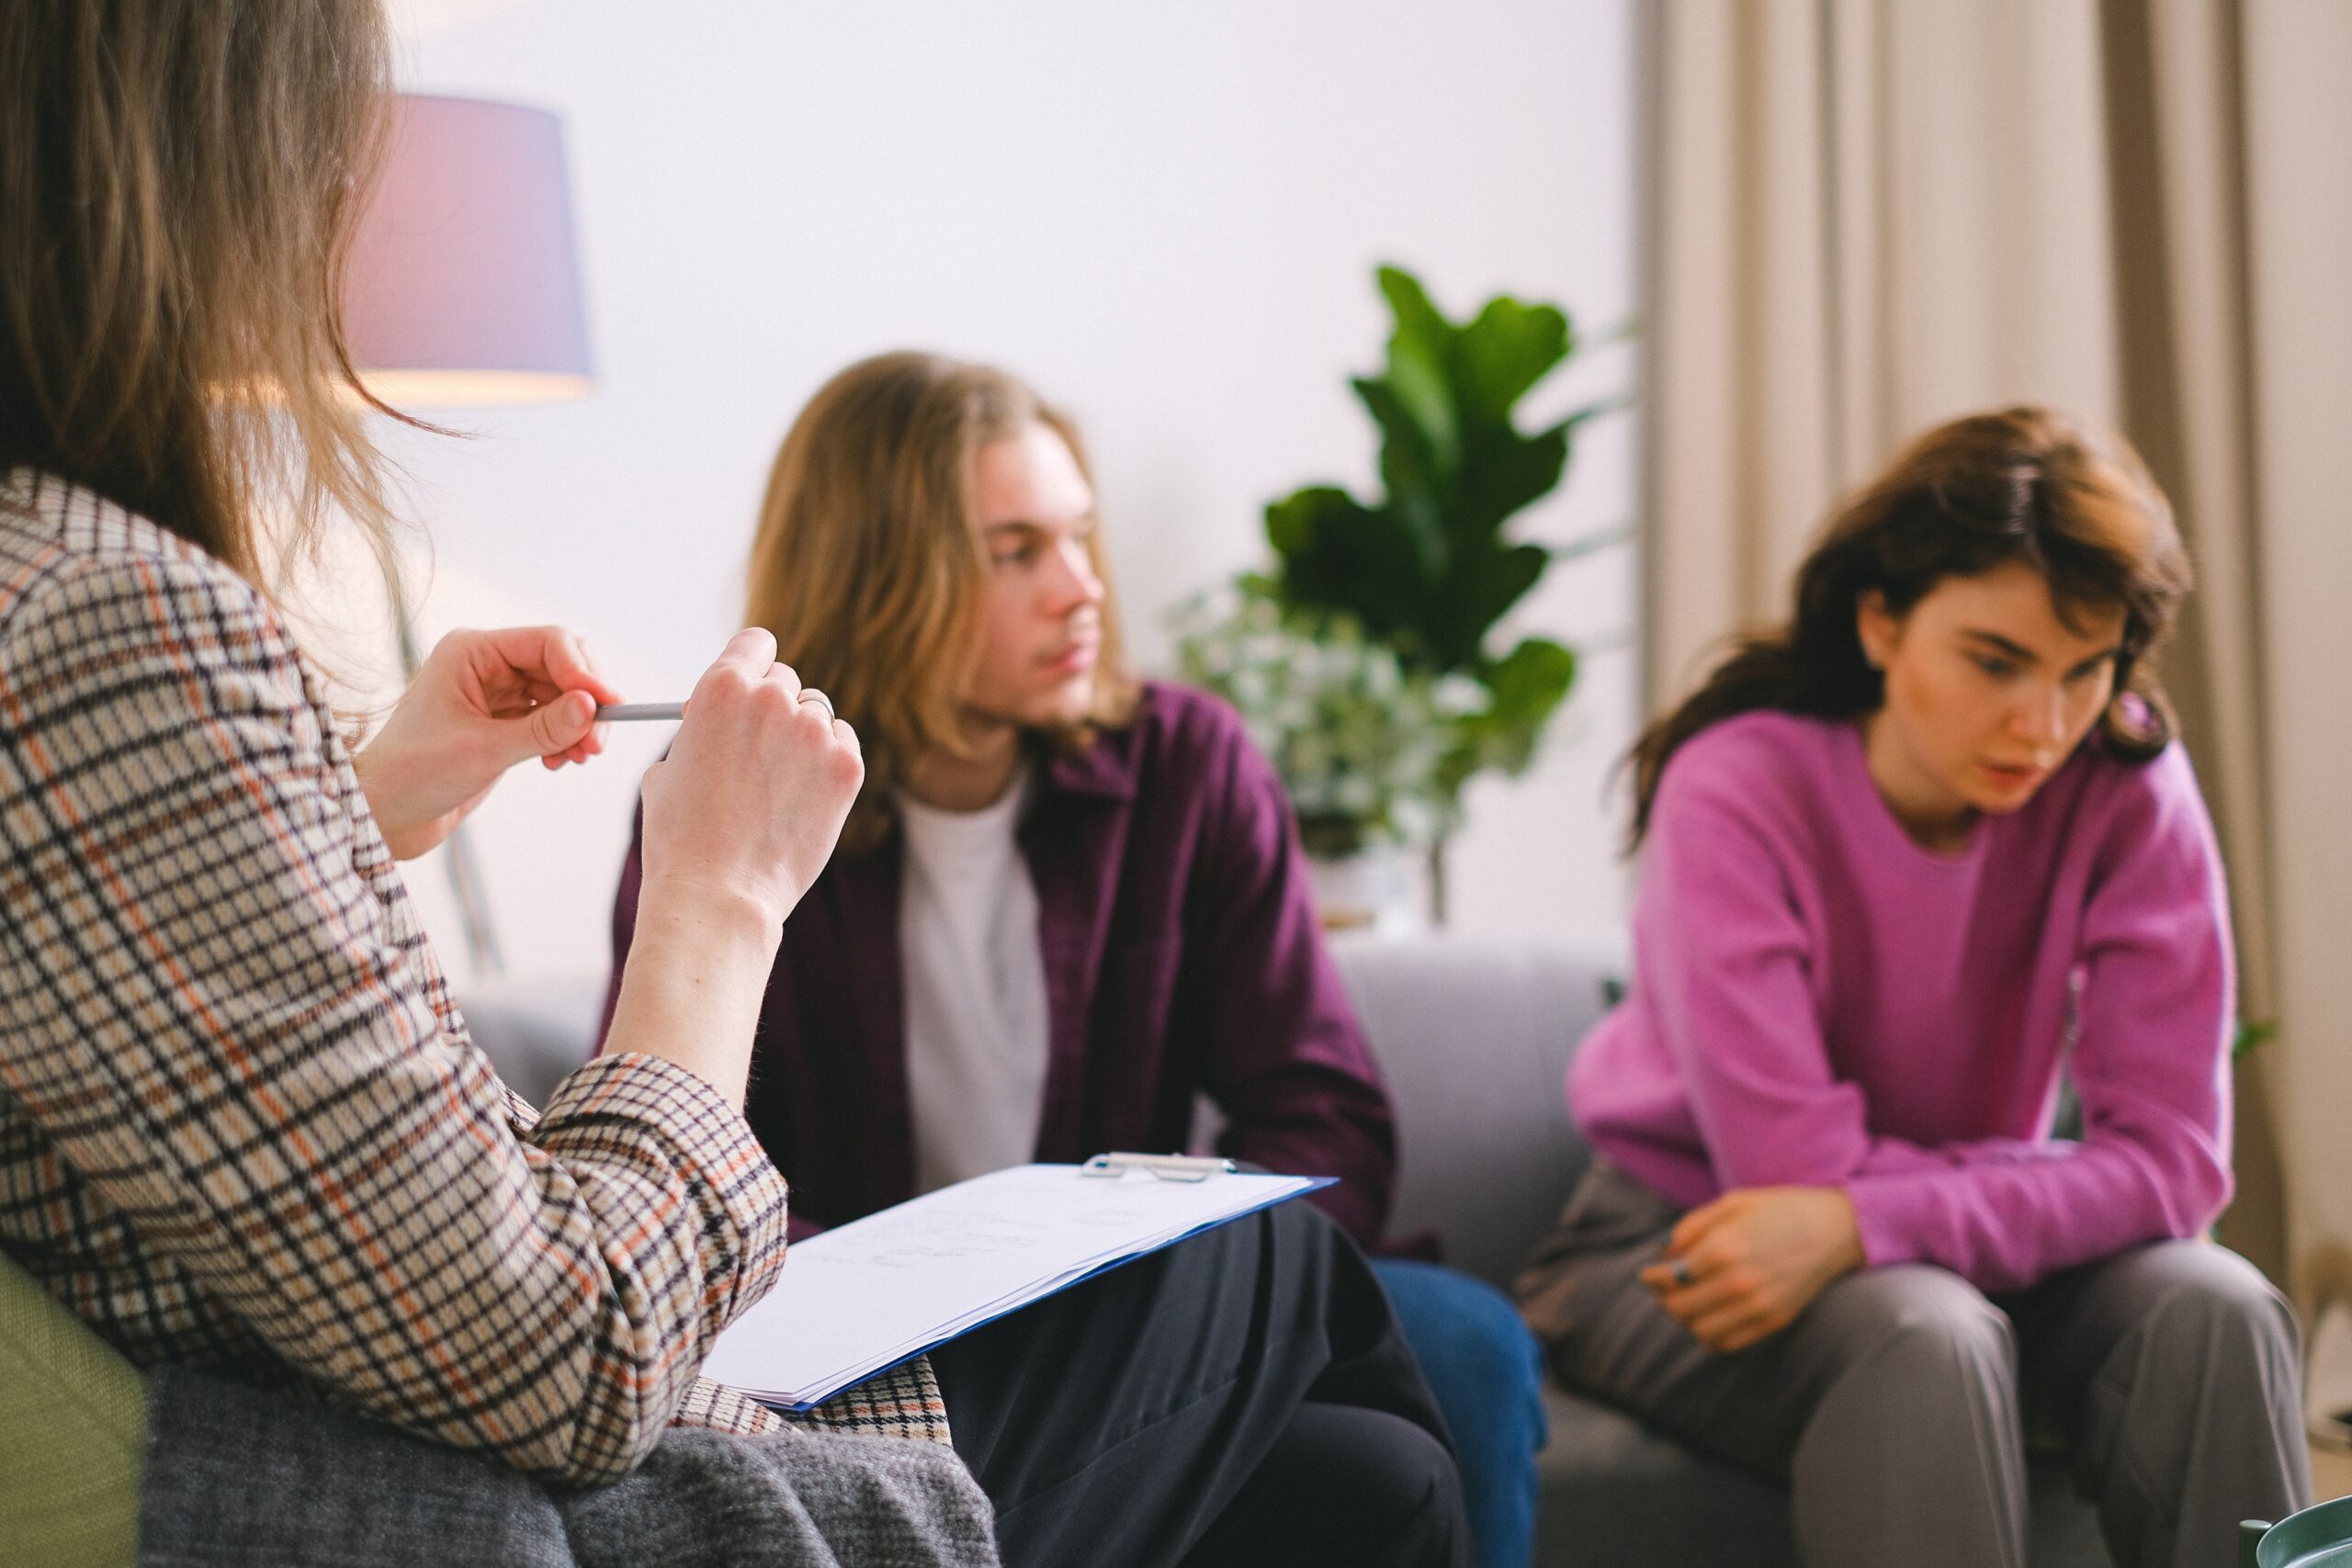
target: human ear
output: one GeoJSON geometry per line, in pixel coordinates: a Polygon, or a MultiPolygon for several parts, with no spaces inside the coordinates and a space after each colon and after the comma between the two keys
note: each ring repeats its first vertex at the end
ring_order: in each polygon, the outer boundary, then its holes
{"type": "Polygon", "coordinates": [[[1856,603],[1857,634],[1866,661],[1873,670],[1883,671],[1893,657],[1901,634],[1902,620],[1889,610],[1883,592],[1872,588],[1859,594],[1856,603]]]}

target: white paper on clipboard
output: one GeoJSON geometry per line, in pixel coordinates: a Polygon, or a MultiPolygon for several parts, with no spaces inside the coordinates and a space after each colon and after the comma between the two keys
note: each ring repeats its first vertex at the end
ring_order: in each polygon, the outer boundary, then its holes
{"type": "Polygon", "coordinates": [[[985,1323],[1102,1271],[1236,1218],[1330,1184],[1330,1179],[1232,1172],[1200,1181],[1165,1181],[1142,1169],[1089,1177],[1071,1165],[1029,1165],[957,1183],[793,1245],[775,1287],[721,1333],[702,1369],[703,1374],[785,1408],[802,1409],[985,1323]]]}

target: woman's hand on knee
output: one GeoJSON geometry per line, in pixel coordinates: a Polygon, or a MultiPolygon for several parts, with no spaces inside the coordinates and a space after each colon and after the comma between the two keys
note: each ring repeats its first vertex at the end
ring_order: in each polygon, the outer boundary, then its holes
{"type": "Polygon", "coordinates": [[[776,640],[762,628],[738,633],[694,687],[673,747],[644,779],[643,881],[639,908],[671,899],[720,902],[752,910],[776,931],[822,870],[865,777],[859,741],[851,725],[835,717],[824,694],[803,687],[795,671],[775,661],[776,640]]]}
{"type": "Polygon", "coordinates": [[[375,739],[353,761],[378,826],[396,858],[409,859],[436,846],[484,798],[501,775],[517,761],[537,758],[550,769],[584,761],[603,749],[594,709],[620,698],[598,675],[580,638],[559,626],[451,632],[434,648],[375,739]]]}
{"type": "Polygon", "coordinates": [[[1658,1295],[1661,1304],[1707,1347],[1723,1353],[1743,1349],[1787,1327],[1828,1284],[1865,1261],[1851,1202],[1841,1189],[1794,1186],[1735,1190],[1683,1216],[1672,1233],[1663,1259],[1644,1269],[1639,1278],[1658,1295]]]}

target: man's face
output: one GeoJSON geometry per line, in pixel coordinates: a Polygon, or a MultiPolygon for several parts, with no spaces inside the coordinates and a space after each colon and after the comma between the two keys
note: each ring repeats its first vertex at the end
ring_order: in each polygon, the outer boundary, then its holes
{"type": "Polygon", "coordinates": [[[1067,443],[1053,429],[1034,421],[1016,434],[987,445],[976,455],[976,523],[989,563],[981,623],[981,649],[966,705],[975,719],[1028,728],[1066,727],[1084,720],[1091,706],[1104,590],[1089,553],[1089,538],[1095,525],[1095,497],[1067,443]]]}

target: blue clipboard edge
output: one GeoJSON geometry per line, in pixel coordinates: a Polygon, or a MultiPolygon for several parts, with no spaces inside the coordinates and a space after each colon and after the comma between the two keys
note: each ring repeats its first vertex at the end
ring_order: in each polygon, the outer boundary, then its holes
{"type": "Polygon", "coordinates": [[[1116,1269],[1222,1226],[1339,1183],[1339,1177],[1303,1178],[1309,1185],[1267,1198],[1230,1215],[1195,1226],[1161,1243],[1105,1263],[1017,1306],[970,1325],[958,1332],[928,1343],[898,1360],[866,1372],[830,1389],[820,1397],[792,1404],[751,1395],[771,1410],[804,1415],[845,1392],[897,1369],[993,1321],[1099,1278],[1116,1269]]]}

